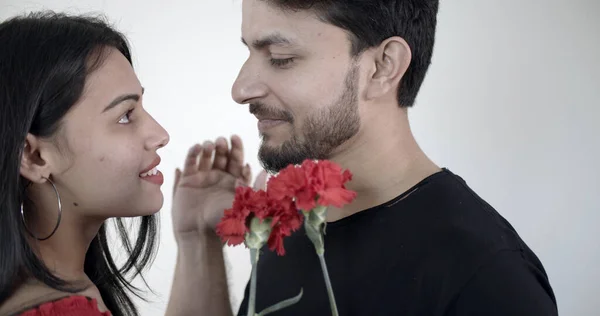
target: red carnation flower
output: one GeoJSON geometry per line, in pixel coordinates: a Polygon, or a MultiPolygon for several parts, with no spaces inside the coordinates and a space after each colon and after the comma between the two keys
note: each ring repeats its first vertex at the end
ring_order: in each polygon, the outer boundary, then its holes
{"type": "Polygon", "coordinates": [[[333,162],[326,160],[316,162],[312,160],[305,160],[301,166],[289,166],[284,169],[276,176],[270,179],[268,185],[268,192],[277,198],[288,197],[295,198],[297,208],[308,211],[319,205],[340,207],[351,202],[356,196],[356,192],[345,189],[345,183],[352,179],[352,175],[348,170],[342,171],[342,168],[333,162]]]}
{"type": "Polygon", "coordinates": [[[328,160],[324,160],[317,163],[308,160],[303,163],[303,168],[306,170],[308,179],[313,187],[312,189],[318,194],[318,199],[317,203],[322,206],[331,206],[340,207],[351,202],[356,196],[356,192],[345,189],[345,183],[352,179],[352,174],[347,170],[343,171],[341,167],[328,160]]]}
{"type": "Polygon", "coordinates": [[[245,239],[245,234],[249,231],[245,223],[245,219],[241,219],[235,211],[234,209],[229,209],[225,211],[224,216],[221,221],[217,226],[216,231],[223,241],[224,242],[231,246],[235,246],[243,243],[245,239]]]}
{"type": "Polygon", "coordinates": [[[245,234],[249,231],[247,223],[256,202],[255,193],[251,188],[241,186],[236,188],[235,197],[232,208],[225,210],[224,215],[220,223],[217,224],[216,231],[223,241],[232,246],[238,245],[244,242],[245,234]]]}
{"type": "Polygon", "coordinates": [[[301,227],[303,221],[303,217],[297,209],[292,199],[288,197],[279,200],[269,197],[268,200],[268,216],[271,220],[272,231],[269,237],[268,244],[270,250],[275,251],[281,256],[285,255],[285,252],[283,240],[301,227]]]}
{"type": "Polygon", "coordinates": [[[270,220],[271,231],[267,244],[272,251],[276,251],[280,255],[284,255],[283,239],[288,236],[301,227],[303,220],[302,216],[295,206],[293,199],[290,197],[284,197],[280,199],[275,198],[263,190],[255,191],[247,187],[237,187],[236,193],[232,208],[225,211],[225,213],[221,221],[217,226],[217,233],[225,243],[231,246],[238,245],[245,241],[246,234],[250,232],[249,223],[252,218],[256,217],[263,221],[270,220]]]}
{"type": "Polygon", "coordinates": [[[286,197],[294,197],[306,187],[306,176],[303,170],[293,165],[290,165],[280,171],[278,175],[269,179],[268,188],[269,195],[276,199],[282,199],[286,197]]]}

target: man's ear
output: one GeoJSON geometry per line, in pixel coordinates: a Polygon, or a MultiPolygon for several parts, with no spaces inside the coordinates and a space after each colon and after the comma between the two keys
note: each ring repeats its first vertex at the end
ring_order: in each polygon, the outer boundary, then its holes
{"type": "Polygon", "coordinates": [[[34,183],[44,183],[50,174],[49,165],[47,161],[43,158],[42,149],[42,141],[37,137],[29,133],[26,138],[22,156],[21,158],[20,173],[23,177],[34,183]]]}
{"type": "Polygon", "coordinates": [[[391,91],[396,94],[401,80],[409,67],[412,57],[410,48],[407,42],[402,37],[391,37],[382,42],[379,46],[374,49],[371,55],[372,61],[371,60],[372,68],[371,74],[368,80],[366,95],[368,99],[375,99],[387,94],[391,91]]]}

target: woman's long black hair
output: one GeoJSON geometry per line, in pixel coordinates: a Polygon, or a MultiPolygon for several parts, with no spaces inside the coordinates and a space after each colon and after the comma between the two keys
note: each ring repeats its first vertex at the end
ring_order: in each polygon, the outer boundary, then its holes
{"type": "MultiPolygon", "coordinates": [[[[49,12],[39,12],[9,19],[0,24],[0,306],[8,299],[17,287],[27,279],[32,277],[55,289],[70,292],[78,291],[73,285],[54,276],[35,254],[26,239],[26,231],[20,215],[20,206],[25,198],[26,179],[20,176],[20,166],[24,143],[28,133],[42,137],[51,137],[58,130],[61,119],[81,97],[87,76],[101,65],[108,47],[116,48],[131,62],[130,50],[124,36],[112,28],[101,18],[68,15],[49,12]]],[[[110,252],[106,224],[102,226],[86,252],[84,271],[98,288],[106,305],[114,315],[137,315],[137,310],[128,292],[141,298],[139,290],[131,282],[155,256],[158,220],[153,216],[145,216],[141,220],[135,243],[131,242],[124,224],[120,219],[116,219],[116,227],[129,257],[122,267],[117,266],[110,252]]]]}

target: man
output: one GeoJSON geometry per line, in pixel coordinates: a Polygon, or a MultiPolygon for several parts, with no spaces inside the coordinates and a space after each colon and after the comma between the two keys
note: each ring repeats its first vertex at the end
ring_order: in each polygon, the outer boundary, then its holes
{"type": "MultiPolygon", "coordinates": [[[[557,315],[556,301],[542,264],[506,220],[467,186],[461,178],[431,161],[418,146],[409,127],[407,109],[413,105],[430,63],[434,42],[438,0],[380,0],[374,1],[322,0],[243,0],[242,38],[250,53],[232,89],[235,102],[249,105],[250,112],[258,118],[258,127],[263,138],[259,154],[265,169],[274,173],[291,163],[300,163],[306,158],[331,159],[355,175],[347,187],[358,193],[356,200],[345,208],[328,210],[325,256],[340,315],[557,315]]],[[[298,303],[271,315],[330,315],[329,302],[318,258],[303,229],[285,240],[286,256],[280,256],[264,248],[258,266],[257,311],[296,295],[302,287],[304,295],[298,303]]],[[[207,315],[226,315],[232,313],[222,299],[227,293],[222,264],[213,264],[203,268],[209,276],[201,289],[207,300],[207,315]]],[[[220,250],[214,236],[206,238],[213,256],[219,257],[220,250]]],[[[246,315],[247,292],[238,315],[246,315]]]]}

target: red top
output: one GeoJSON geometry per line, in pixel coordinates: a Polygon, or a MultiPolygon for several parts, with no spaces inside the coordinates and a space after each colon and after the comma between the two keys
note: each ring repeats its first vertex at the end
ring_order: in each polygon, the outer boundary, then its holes
{"type": "Polygon", "coordinates": [[[98,309],[97,300],[83,296],[72,296],[64,298],[58,300],[44,303],[20,313],[19,316],[111,316],[111,312],[102,312],[98,309]]]}

